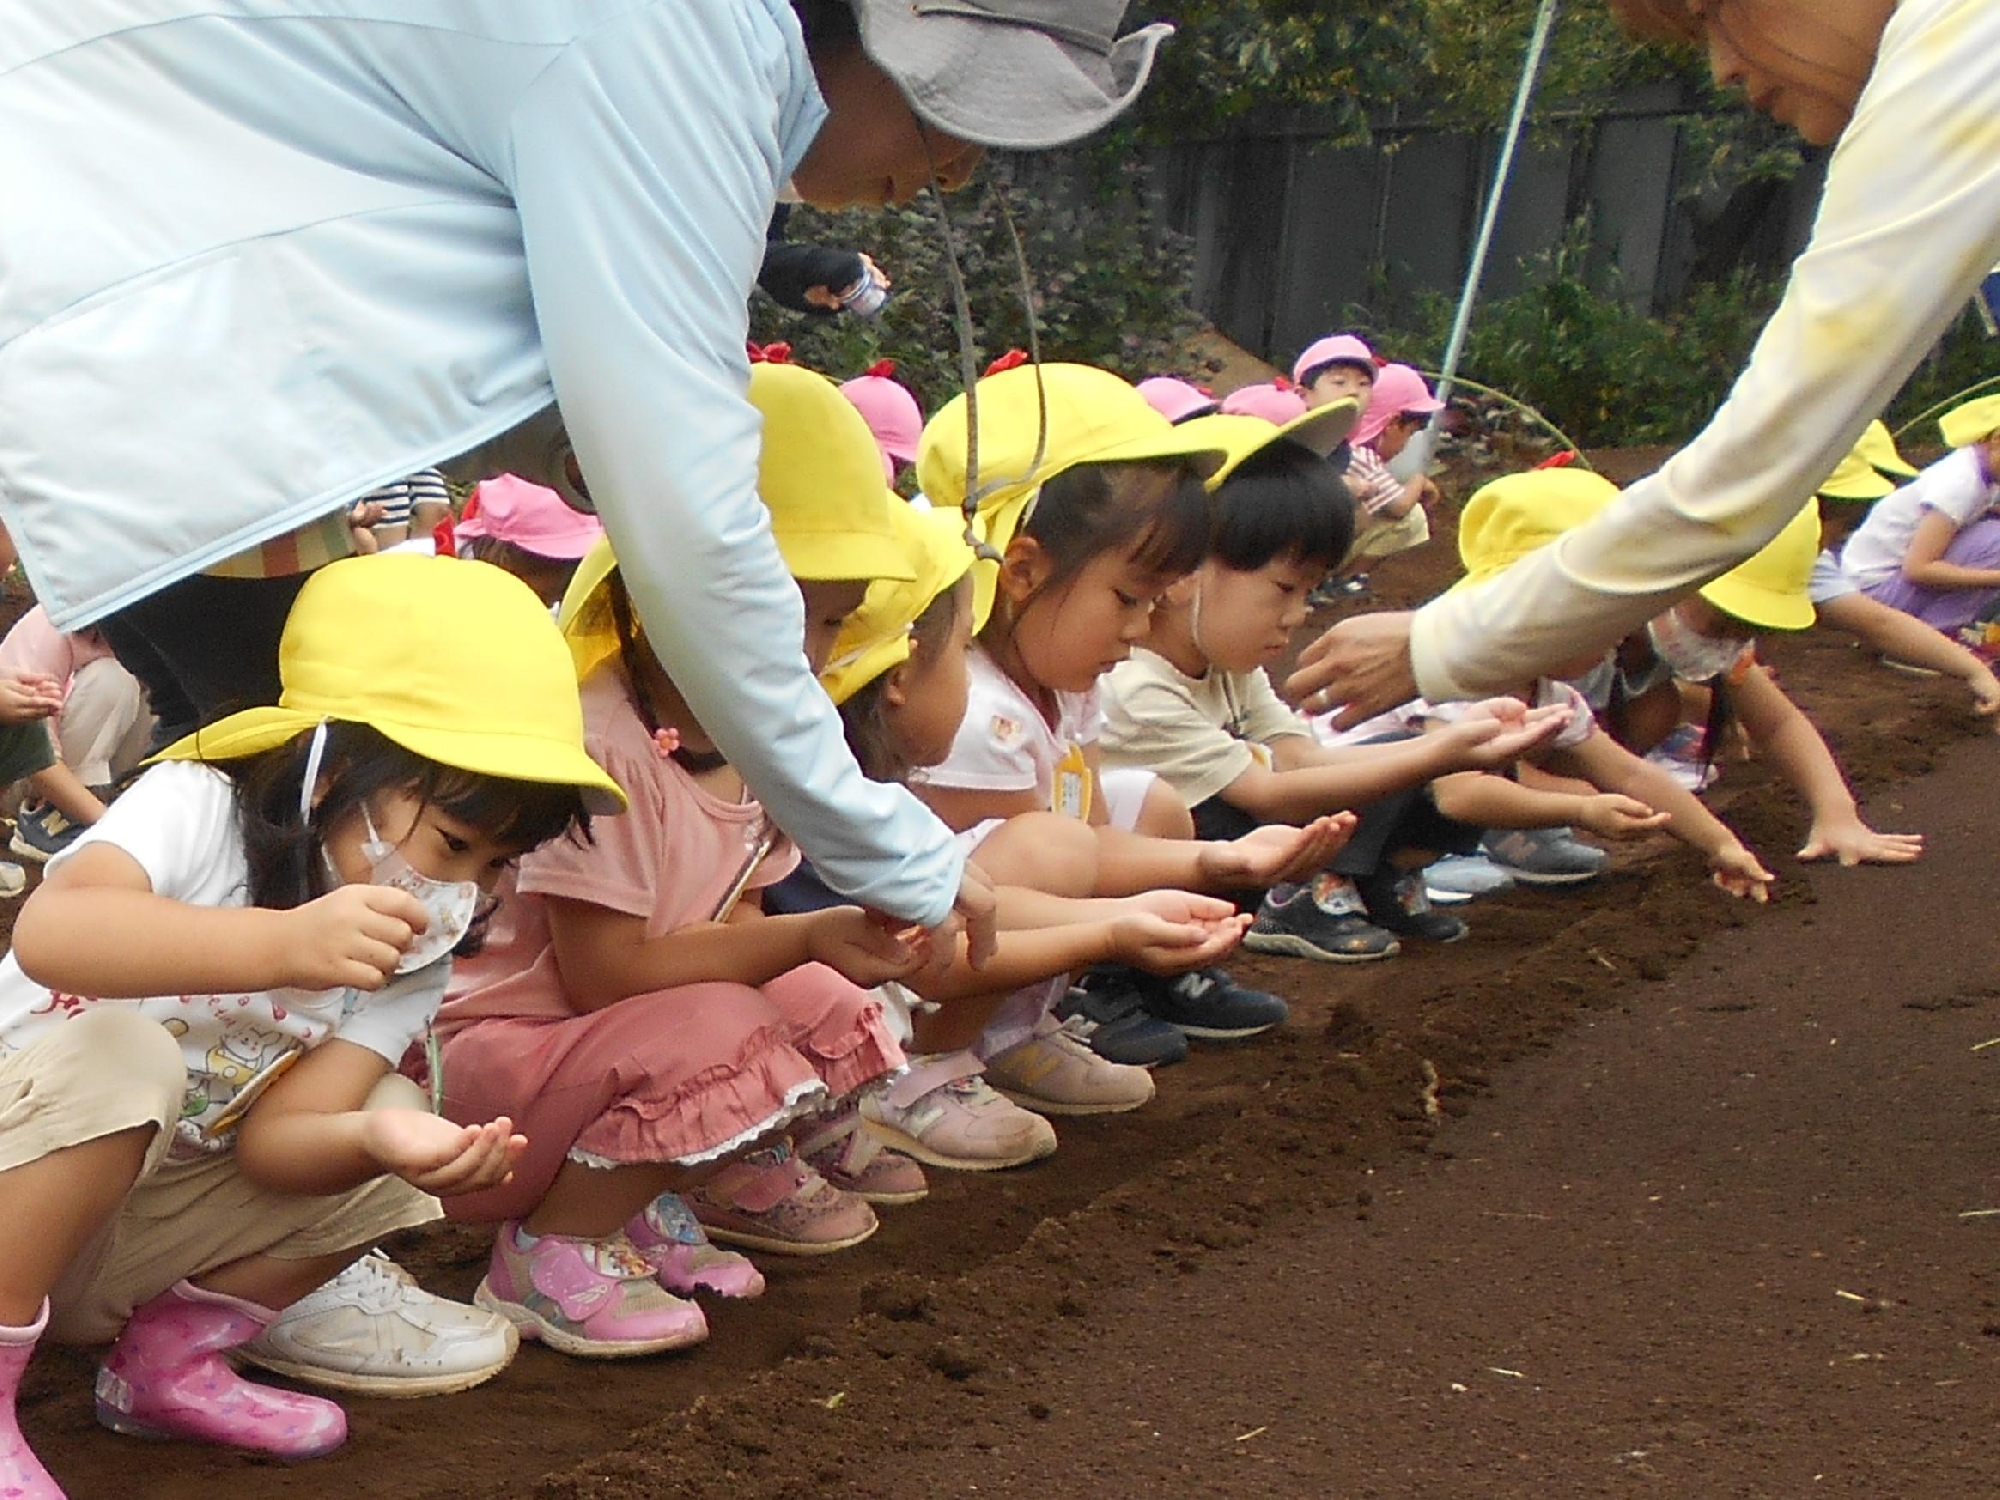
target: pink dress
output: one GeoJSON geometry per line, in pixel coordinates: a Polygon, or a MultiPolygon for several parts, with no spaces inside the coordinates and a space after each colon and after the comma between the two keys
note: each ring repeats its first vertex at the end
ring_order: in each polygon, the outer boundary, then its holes
{"type": "MultiPolygon", "coordinates": [[[[447,1200],[452,1217],[485,1220],[519,1217],[540,1201],[566,1158],[601,1165],[714,1161],[793,1119],[900,1067],[904,1060],[875,998],[823,964],[803,965],[758,988],[727,982],[704,983],[632,996],[593,1012],[578,1013],[565,998],[550,933],[545,897],[571,898],[644,919],[648,939],[709,920],[768,827],[758,803],[727,803],[708,793],[655,746],[629,701],[621,674],[606,666],[582,687],[587,747],[632,799],[626,815],[594,821],[590,842],[561,839],[526,856],[506,886],[483,952],[458,962],[439,1018],[445,1115],[469,1124],[507,1115],[530,1143],[510,1182],[488,1192],[447,1200]]],[[[797,851],[781,839],[750,876],[749,890],[773,883],[797,866],[797,851]]]]}

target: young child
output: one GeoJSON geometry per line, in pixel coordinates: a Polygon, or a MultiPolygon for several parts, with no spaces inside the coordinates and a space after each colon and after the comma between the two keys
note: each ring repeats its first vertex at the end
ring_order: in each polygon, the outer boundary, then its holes
{"type": "Polygon", "coordinates": [[[1223,414],[1258,417],[1274,425],[1282,425],[1296,419],[1308,409],[1307,401],[1300,391],[1280,380],[1247,385],[1230,392],[1219,403],[1218,410],[1223,414]]]}
{"type": "Polygon", "coordinates": [[[581,560],[605,534],[597,518],[572,509],[556,491],[505,473],[476,484],[454,529],[456,557],[494,564],[522,580],[552,609],[560,602],[581,560]]]}
{"type": "Polygon", "coordinates": [[[1880,654],[1885,665],[1921,675],[1947,675],[1962,681],[1973,696],[1975,714],[1989,718],[2000,714],[2000,682],[1988,662],[1952,636],[1865,593],[1841,565],[1839,551],[1865,513],[1856,508],[1890,496],[1899,479],[1915,478],[1918,472],[1902,461],[1885,426],[1879,421],[1871,423],[1862,440],[1821,486],[1817,496],[1822,526],[1822,548],[1814,563],[1807,594],[1817,612],[1818,622],[1851,634],[1880,654]]]}
{"type": "Polygon", "coordinates": [[[154,726],[141,685],[119,662],[97,631],[58,632],[39,603],[20,618],[0,643],[0,674],[56,683],[61,695],[59,710],[39,726],[50,737],[55,754],[52,763],[26,777],[26,795],[16,815],[12,851],[38,863],[46,861],[102,816],[112,784],[136,768],[145,754],[154,726]]]}
{"type": "Polygon", "coordinates": [[[1954,451],[1873,507],[1865,521],[1848,538],[1840,554],[1841,571],[1868,596],[1946,633],[1956,633],[1987,613],[2000,598],[2000,517],[1992,513],[2000,501],[2000,394],[1966,403],[1940,420],[1940,432],[1954,451]]]}
{"type": "Polygon", "coordinates": [[[915,395],[895,378],[896,362],[884,359],[869,367],[862,375],[841,384],[839,390],[861,414],[870,429],[880,453],[885,483],[893,489],[902,470],[914,462],[924,420],[915,395]]]}
{"type": "MultiPolygon", "coordinates": [[[[975,615],[991,606],[970,661],[970,703],[947,758],[911,778],[938,815],[978,844],[980,865],[997,881],[1014,885],[1002,832],[1021,814],[1053,811],[1090,824],[1098,847],[1096,894],[1118,895],[1151,889],[1230,889],[1324,862],[1346,833],[1345,824],[1321,819],[1301,828],[1262,828],[1228,843],[1196,841],[1186,808],[1165,784],[1146,774],[1100,777],[1097,683],[1143,637],[1157,596],[1201,561],[1210,523],[1199,475],[1220,461],[1213,447],[1164,421],[1124,380],[1090,367],[1057,365],[1004,371],[976,387],[982,482],[969,479],[966,398],[952,402],[927,427],[917,467],[933,498],[974,495],[982,543],[995,557],[975,569],[975,615]]],[[[998,1015],[984,1039],[988,1078],[1015,1100],[1043,1112],[1105,1112],[1136,1107],[1152,1096],[1152,1083],[1141,1069],[1103,1062],[1063,1033],[1038,1004],[998,1015]]],[[[1284,1019],[1282,1000],[1234,986],[1219,971],[1203,970],[1166,982],[1130,975],[1151,1013],[1194,1036],[1252,1036],[1284,1019]]]]}
{"type": "Polygon", "coordinates": [[[1316,340],[1296,357],[1290,379],[1311,408],[1352,401],[1365,412],[1377,378],[1377,360],[1368,345],[1354,334],[1335,334],[1316,340]]]}
{"type": "MultiPolygon", "coordinates": [[[[1837,858],[1841,864],[1911,862],[1922,854],[1922,836],[1877,833],[1860,818],[1854,797],[1819,731],[1757,660],[1755,634],[1765,630],[1804,630],[1814,622],[1814,609],[1806,593],[1821,534],[1817,506],[1809,502],[1768,547],[1652,620],[1641,639],[1629,643],[1643,665],[1656,662],[1679,688],[1706,691],[1707,709],[1701,742],[1710,756],[1731,725],[1740,725],[1753,749],[1766,754],[1808,805],[1812,819],[1799,859],[1837,858]]],[[[1622,714],[1609,727],[1630,748],[1643,753],[1651,744],[1622,714]]],[[[1583,507],[1604,503],[1617,491],[1601,479],[1595,497],[1584,497],[1583,507]]]]}
{"type": "Polygon", "coordinates": [[[1198,571],[1168,588],[1145,640],[1106,680],[1104,750],[1107,765],[1152,769],[1192,808],[1195,828],[1206,838],[1232,837],[1266,820],[1304,822],[1340,808],[1359,809],[1357,831],[1328,868],[1305,885],[1246,891],[1239,899],[1257,912],[1246,946],[1340,963],[1387,957],[1397,951],[1396,934],[1448,940],[1465,935],[1462,923],[1429,911],[1416,870],[1441,847],[1471,847],[1479,828],[1451,826],[1424,784],[1451,771],[1508,764],[1555,728],[1548,715],[1494,705],[1442,735],[1350,747],[1322,748],[1303,719],[1279,702],[1264,673],[1306,617],[1308,590],[1348,548],[1350,507],[1324,457],[1346,436],[1356,409],[1345,401],[1275,429],[1248,419],[1217,415],[1187,426],[1228,453],[1227,462],[1214,478],[1216,525],[1211,551],[1198,571]]]}
{"type": "Polygon", "coordinates": [[[513,857],[624,803],[618,789],[585,754],[572,667],[557,631],[527,591],[494,570],[402,556],[334,562],[305,583],[283,634],[281,703],[230,716],[177,744],[57,860],[21,914],[0,980],[0,1493],[35,1500],[61,1499],[14,1424],[15,1391],[38,1338],[112,1346],[97,1378],[98,1419],[121,1433],[212,1441],[292,1460],[323,1454],[345,1438],[345,1416],[333,1401],[244,1381],[225,1356],[385,1235],[438,1217],[436,1198],[499,1183],[525,1145],[506,1118],[458,1126],[431,1115],[393,1065],[426,1030],[477,902],[513,857]]]}
{"type": "Polygon", "coordinates": [[[1219,409],[1215,397],[1206,389],[1176,376],[1160,375],[1141,380],[1135,388],[1150,405],[1170,422],[1177,425],[1196,417],[1215,413],[1219,409]]]}
{"type": "Polygon", "coordinates": [[[1439,499],[1435,483],[1422,473],[1406,481],[1397,478],[1388,467],[1441,408],[1420,373],[1406,364],[1393,363],[1382,366],[1376,373],[1365,411],[1355,427],[1346,478],[1357,502],[1355,542],[1352,551],[1354,558],[1381,558],[1422,545],[1430,539],[1427,507],[1439,499]]]}
{"type": "MultiPolygon", "coordinates": [[[[780,1254],[822,1254],[859,1243],[878,1227],[868,1201],[829,1183],[792,1149],[785,1132],[900,1066],[904,1058],[867,987],[905,975],[924,960],[926,944],[887,932],[872,914],[850,905],[801,916],[764,916],[758,895],[798,859],[700,726],[648,647],[607,545],[581,566],[562,611],[581,672],[587,744],[627,790],[632,811],[585,843],[559,842],[521,862],[483,951],[463,961],[441,1016],[443,1108],[454,1119],[484,1118],[494,1108],[520,1121],[531,1143],[510,1184],[453,1205],[454,1216],[502,1221],[477,1301],[566,1354],[609,1359],[689,1344],[706,1334],[701,1309],[677,1296],[701,1288],[729,1296],[754,1296],[763,1280],[743,1257],[714,1251],[696,1220],[727,1241],[780,1254]]],[[[818,665],[871,578],[903,574],[875,444],[860,416],[825,377],[789,364],[757,364],[748,391],[764,420],[758,482],[779,548],[803,596],[806,656],[818,665]]],[[[884,1156],[853,1187],[906,1200],[924,1191],[915,1163],[884,1156]]]]}

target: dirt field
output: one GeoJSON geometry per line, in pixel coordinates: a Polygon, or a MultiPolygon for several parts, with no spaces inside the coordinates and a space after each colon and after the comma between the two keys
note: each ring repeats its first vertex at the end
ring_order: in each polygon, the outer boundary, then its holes
{"type": "MultiPolygon", "coordinates": [[[[1639,848],[1582,892],[1513,896],[1468,908],[1474,939],[1355,971],[1245,957],[1234,970],[1294,999],[1286,1030],[1161,1073],[1157,1103],[1134,1117],[1060,1124],[1062,1151],[1037,1169],[986,1179],[935,1173],[929,1202],[889,1213],[874,1241],[825,1265],[764,1263],[773,1284],[760,1304],[712,1308],[713,1340],[685,1357],[593,1368],[532,1348],[486,1389],[430,1403],[351,1403],[353,1439],[332,1458],[288,1469],[186,1446],[147,1448],[95,1428],[86,1356],[58,1350],[37,1360],[24,1401],[29,1435],[76,1500],[338,1496],[345,1500],[635,1500],[639,1497],[1201,1496],[1578,1495],[1945,1497],[1989,1492],[2000,1469],[1994,1359],[2000,1348],[2000,1226],[1993,1082],[2000,1022],[1990,900],[1997,744],[1973,726],[1957,686],[1898,677],[1825,633],[1770,652],[1887,826],[1928,831],[1933,851],[1915,870],[1807,871],[1790,860],[1805,818],[1762,766],[1730,766],[1715,802],[1783,877],[1770,910],[1727,903],[1677,846],[1639,848]]],[[[452,1227],[409,1237],[397,1254],[438,1291],[469,1294],[485,1258],[485,1233],[452,1227]]],[[[1428,594],[1443,578],[1450,542],[1380,569],[1372,608],[1428,594]]]]}

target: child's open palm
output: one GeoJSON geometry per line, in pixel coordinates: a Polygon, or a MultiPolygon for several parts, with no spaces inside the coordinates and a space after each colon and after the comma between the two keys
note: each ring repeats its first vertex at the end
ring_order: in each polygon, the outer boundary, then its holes
{"type": "Polygon", "coordinates": [[[423,905],[407,892],[372,884],[344,885],[286,913],[290,929],[283,954],[281,985],[316,991],[350,988],[371,992],[380,989],[394,973],[399,959],[429,922],[423,905]]]}
{"type": "Polygon", "coordinates": [[[1356,821],[1352,812],[1324,816],[1302,826],[1282,824],[1265,825],[1237,839],[1203,845],[1198,866],[1205,882],[1221,888],[1259,888],[1316,874],[1351,837],[1356,821]]]}
{"type": "Polygon", "coordinates": [[[1490,770],[1502,768],[1544,746],[1560,733],[1570,714],[1564,704],[1529,709],[1513,698],[1498,698],[1477,703],[1444,732],[1455,741],[1466,768],[1490,770]]]}
{"type": "Polygon", "coordinates": [[[1578,822],[1588,831],[1609,838],[1631,838],[1665,825],[1671,818],[1670,813],[1659,812],[1638,799],[1615,793],[1601,793],[1583,798],[1578,822]]]}
{"type": "Polygon", "coordinates": [[[485,1190],[505,1181],[528,1143],[525,1136],[514,1133],[511,1120],[504,1116],[482,1125],[460,1126],[421,1109],[380,1109],[365,1112],[362,1125],[364,1148],[384,1170],[433,1195],[442,1197],[485,1190]]]}
{"type": "Polygon", "coordinates": [[[1199,969],[1222,958],[1239,944],[1252,918],[1225,905],[1229,915],[1173,918],[1139,907],[1113,920],[1118,956],[1125,962],[1154,974],[1173,975],[1199,969]]]}
{"type": "Polygon", "coordinates": [[[49,718],[63,709],[64,701],[62,685],[50,676],[38,672],[0,671],[0,724],[21,724],[49,718]]]}

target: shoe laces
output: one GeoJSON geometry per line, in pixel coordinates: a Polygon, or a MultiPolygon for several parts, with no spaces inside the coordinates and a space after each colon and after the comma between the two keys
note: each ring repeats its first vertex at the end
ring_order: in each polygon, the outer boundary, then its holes
{"type": "Polygon", "coordinates": [[[401,1301],[407,1294],[420,1290],[414,1277],[404,1268],[379,1251],[371,1251],[353,1262],[337,1277],[343,1293],[374,1311],[383,1311],[401,1301]]]}

